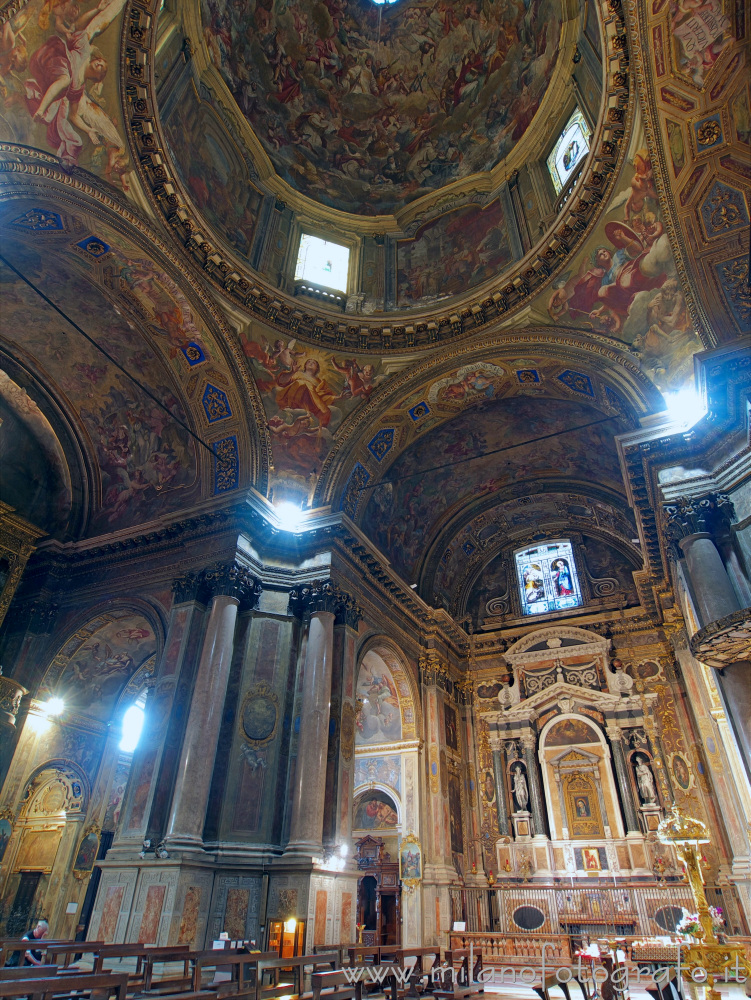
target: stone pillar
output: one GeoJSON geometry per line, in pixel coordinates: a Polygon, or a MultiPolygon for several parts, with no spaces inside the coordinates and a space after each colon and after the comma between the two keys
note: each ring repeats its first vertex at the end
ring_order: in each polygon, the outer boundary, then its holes
{"type": "Polygon", "coordinates": [[[734,589],[716,545],[709,533],[695,533],[682,538],[678,543],[686,561],[686,565],[702,626],[722,618],[738,610],[740,606],[734,589]]]}
{"type": "Polygon", "coordinates": [[[536,738],[532,733],[522,737],[522,743],[529,787],[531,810],[533,818],[535,836],[546,836],[546,827],[543,801],[538,764],[535,753],[537,742],[536,738]]]}
{"type": "Polygon", "coordinates": [[[684,558],[701,627],[705,626],[740,609],[739,601],[715,541],[726,536],[730,524],[734,517],[734,507],[726,495],[712,493],[700,498],[683,498],[676,503],[665,506],[668,536],[677,546],[684,558]]]}
{"type": "Polygon", "coordinates": [[[290,837],[285,854],[308,857],[320,855],[322,851],[324,812],[324,796],[327,764],[333,659],[335,613],[346,597],[329,579],[296,588],[290,596],[290,607],[307,621],[307,641],[303,670],[302,709],[293,795],[290,837]]]}
{"type": "Polygon", "coordinates": [[[443,710],[443,696],[448,680],[448,666],[440,660],[436,650],[428,650],[426,655],[420,657],[419,665],[421,685],[423,690],[423,706],[426,743],[428,747],[429,768],[426,821],[429,843],[425,854],[432,864],[438,880],[445,878],[448,871],[453,872],[448,803],[443,791],[448,776],[441,772],[446,762],[446,754],[441,752],[442,736],[441,714],[443,710]]]}
{"type": "Polygon", "coordinates": [[[165,844],[173,848],[201,848],[203,843],[202,836],[234,645],[234,632],[240,602],[259,592],[258,582],[241,566],[231,563],[203,572],[204,585],[213,593],[207,626],[192,694],[191,705],[180,756],[165,844]]]}
{"type": "Polygon", "coordinates": [[[352,850],[351,830],[355,756],[354,751],[356,710],[355,705],[356,643],[357,629],[362,612],[353,600],[340,609],[335,622],[335,670],[338,690],[337,695],[340,712],[337,728],[338,737],[336,750],[329,764],[334,770],[334,786],[333,807],[335,811],[330,826],[334,840],[340,844],[346,844],[352,850]]]}
{"type": "Polygon", "coordinates": [[[507,836],[510,834],[508,813],[506,801],[505,788],[505,770],[502,751],[498,748],[492,750],[494,778],[496,791],[496,799],[498,822],[498,828],[500,836],[507,836]]]}
{"type": "Polygon", "coordinates": [[[632,833],[642,833],[633,797],[632,784],[629,777],[623,744],[623,733],[617,725],[607,727],[607,736],[611,746],[612,756],[618,786],[621,792],[621,798],[627,834],[632,833]]]}

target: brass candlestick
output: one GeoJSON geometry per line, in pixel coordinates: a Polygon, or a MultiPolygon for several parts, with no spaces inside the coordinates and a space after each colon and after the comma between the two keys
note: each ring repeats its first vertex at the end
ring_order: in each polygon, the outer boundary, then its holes
{"type": "Polygon", "coordinates": [[[701,972],[696,980],[693,973],[702,969],[706,975],[707,993],[708,1000],[720,1000],[720,993],[715,987],[718,980],[725,980],[730,973],[749,975],[744,949],[740,946],[721,944],[715,933],[702,878],[699,844],[708,844],[710,840],[706,826],[700,820],[685,816],[675,804],[670,813],[661,822],[656,833],[661,843],[673,845],[684,864],[702,930],[700,942],[688,945],[682,952],[682,965],[698,985],[705,981],[701,972]]]}

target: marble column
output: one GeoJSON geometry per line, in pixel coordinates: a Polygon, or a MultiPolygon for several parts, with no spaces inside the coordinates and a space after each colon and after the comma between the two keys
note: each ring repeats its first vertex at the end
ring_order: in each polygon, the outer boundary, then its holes
{"type": "Polygon", "coordinates": [[[739,609],[740,605],[736,594],[719,552],[710,533],[695,533],[682,538],[678,543],[686,561],[686,565],[702,626],[721,619],[739,609]]]}
{"type": "Polygon", "coordinates": [[[355,707],[356,651],[357,629],[362,612],[353,600],[347,608],[340,609],[336,619],[335,649],[338,654],[339,662],[334,665],[338,674],[340,714],[338,722],[338,751],[331,762],[336,772],[333,807],[335,811],[331,825],[334,841],[351,847],[352,806],[355,775],[355,760],[354,751],[356,711],[355,707]]]}
{"type": "Polygon", "coordinates": [[[325,787],[328,747],[334,640],[335,612],[346,596],[329,580],[297,588],[291,593],[290,608],[302,615],[307,624],[307,640],[303,671],[302,704],[291,818],[290,837],[285,854],[306,857],[319,856],[322,851],[325,787]]]}
{"type": "Polygon", "coordinates": [[[715,541],[727,538],[730,525],[735,516],[733,505],[725,494],[710,493],[703,497],[683,498],[676,503],[665,506],[668,536],[677,546],[684,558],[701,626],[705,626],[739,610],[741,605],[715,541]]]}
{"type": "Polygon", "coordinates": [[[503,755],[501,749],[493,749],[492,752],[494,776],[496,792],[496,797],[498,824],[498,829],[501,836],[508,836],[510,832],[505,790],[505,770],[503,760],[503,755]]]}
{"type": "Polygon", "coordinates": [[[538,765],[535,753],[537,741],[535,736],[531,734],[522,738],[523,749],[529,787],[531,809],[534,825],[534,832],[536,836],[546,836],[546,829],[543,800],[538,765]]]}
{"type": "Polygon", "coordinates": [[[628,768],[626,761],[623,744],[623,734],[619,726],[607,726],[607,736],[611,746],[612,757],[617,779],[617,783],[620,789],[626,828],[627,833],[642,833],[635,804],[633,799],[632,784],[629,779],[628,768]]]}
{"type": "Polygon", "coordinates": [[[190,710],[180,756],[165,844],[173,848],[202,847],[202,836],[234,646],[235,626],[240,603],[252,596],[258,598],[259,584],[246,569],[231,562],[203,573],[205,586],[213,593],[207,626],[192,695],[190,710]]]}

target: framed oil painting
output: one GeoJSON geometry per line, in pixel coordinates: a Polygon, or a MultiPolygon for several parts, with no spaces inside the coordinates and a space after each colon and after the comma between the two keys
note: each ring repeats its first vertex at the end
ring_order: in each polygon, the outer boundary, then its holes
{"type": "Polygon", "coordinates": [[[399,860],[400,878],[404,886],[413,889],[422,879],[422,849],[419,841],[413,833],[402,839],[399,849],[399,860]]]}
{"type": "Polygon", "coordinates": [[[674,783],[684,791],[688,791],[694,783],[694,776],[690,765],[686,756],[680,753],[674,753],[670,755],[670,770],[674,783]]]}
{"type": "Polygon", "coordinates": [[[86,877],[92,871],[98,850],[101,830],[96,826],[91,826],[84,834],[79,845],[75,860],[73,866],[73,873],[75,877],[80,879],[86,877]]]}

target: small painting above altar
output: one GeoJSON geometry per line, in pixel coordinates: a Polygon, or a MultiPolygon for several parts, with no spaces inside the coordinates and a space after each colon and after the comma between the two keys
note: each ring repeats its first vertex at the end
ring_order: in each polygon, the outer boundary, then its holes
{"type": "Polygon", "coordinates": [[[604,836],[604,832],[596,789],[590,779],[580,775],[574,775],[565,782],[565,794],[570,834],[573,839],[584,839],[604,836]]]}

